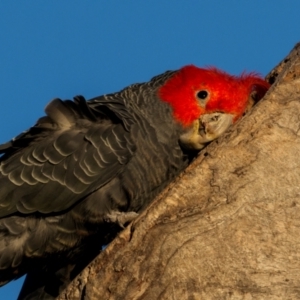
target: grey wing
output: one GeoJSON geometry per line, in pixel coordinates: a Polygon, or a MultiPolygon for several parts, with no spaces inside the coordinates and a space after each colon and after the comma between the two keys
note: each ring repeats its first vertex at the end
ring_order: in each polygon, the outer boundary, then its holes
{"type": "Polygon", "coordinates": [[[130,130],[125,129],[121,121],[113,122],[108,118],[98,117],[88,107],[83,97],[77,97],[75,101],[55,99],[46,107],[47,116],[38,120],[37,124],[7,144],[0,146],[0,150],[3,154],[0,158],[0,217],[6,216],[18,212],[25,214],[39,212],[44,214],[62,211],[67,209],[81,199],[104,185],[121,172],[135,150],[135,146],[131,138],[130,130]]]}

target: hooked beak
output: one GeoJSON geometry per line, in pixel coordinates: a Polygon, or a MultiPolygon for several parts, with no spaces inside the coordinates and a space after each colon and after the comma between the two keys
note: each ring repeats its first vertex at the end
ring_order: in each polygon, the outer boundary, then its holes
{"type": "Polygon", "coordinates": [[[180,136],[180,142],[182,146],[188,149],[199,150],[201,149],[208,143],[219,137],[221,135],[233,124],[234,117],[232,114],[220,113],[216,113],[206,114],[202,115],[199,119],[195,120],[192,125],[185,133],[180,136]]]}

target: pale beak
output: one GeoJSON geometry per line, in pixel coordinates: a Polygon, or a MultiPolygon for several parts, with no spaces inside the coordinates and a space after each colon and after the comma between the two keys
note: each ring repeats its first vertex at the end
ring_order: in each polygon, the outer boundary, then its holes
{"type": "Polygon", "coordinates": [[[182,146],[188,149],[200,150],[208,143],[214,140],[224,133],[233,123],[234,116],[232,114],[218,113],[212,113],[210,114],[205,114],[200,117],[200,119],[194,121],[191,127],[185,133],[180,136],[180,142],[182,146]]]}

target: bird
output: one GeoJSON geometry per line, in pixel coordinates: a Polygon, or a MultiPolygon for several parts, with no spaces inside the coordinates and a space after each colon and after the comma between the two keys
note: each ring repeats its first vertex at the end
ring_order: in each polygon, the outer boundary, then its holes
{"type": "Polygon", "coordinates": [[[133,84],[115,93],[103,95],[87,100],[82,96],[77,96],[70,100],[53,99],[45,108],[45,114],[32,127],[0,146],[0,286],[28,274],[18,299],[54,299],[72,278],[78,274],[101,250],[102,246],[109,243],[124,226],[134,219],[194,159],[203,147],[220,136],[259,100],[264,96],[271,85],[255,72],[243,72],[240,76],[231,75],[215,67],[200,68],[193,65],[186,65],[178,70],[166,72],[152,78],[149,82],[133,84]]]}

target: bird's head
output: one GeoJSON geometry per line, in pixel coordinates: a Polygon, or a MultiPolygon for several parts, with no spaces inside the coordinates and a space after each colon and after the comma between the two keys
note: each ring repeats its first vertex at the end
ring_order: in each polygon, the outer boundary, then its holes
{"type": "Polygon", "coordinates": [[[270,85],[256,73],[244,73],[239,76],[234,76],[227,73],[216,68],[199,68],[192,65],[189,65],[182,68],[169,79],[165,83],[158,91],[160,98],[172,106],[174,118],[185,128],[185,133],[179,138],[184,147],[200,150],[206,143],[216,138],[226,131],[230,125],[237,121],[252,105],[263,97],[267,91],[270,85]]]}

